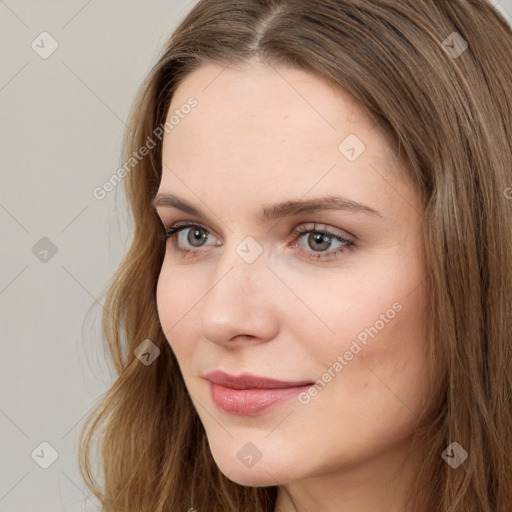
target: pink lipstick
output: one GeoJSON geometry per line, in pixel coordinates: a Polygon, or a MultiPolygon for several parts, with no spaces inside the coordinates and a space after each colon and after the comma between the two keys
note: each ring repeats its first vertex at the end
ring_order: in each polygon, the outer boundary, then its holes
{"type": "Polygon", "coordinates": [[[212,399],[217,406],[226,412],[237,415],[254,416],[264,411],[278,406],[284,402],[293,398],[314,384],[310,381],[284,381],[248,374],[244,374],[237,376],[230,375],[224,372],[216,370],[206,374],[204,378],[209,381],[209,388],[212,399]]]}

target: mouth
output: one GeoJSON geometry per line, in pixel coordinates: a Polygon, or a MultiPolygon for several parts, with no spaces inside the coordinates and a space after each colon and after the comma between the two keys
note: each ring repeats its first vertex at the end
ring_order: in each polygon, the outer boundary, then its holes
{"type": "Polygon", "coordinates": [[[219,370],[207,373],[204,377],[208,382],[211,397],[213,401],[220,409],[231,414],[245,416],[254,416],[266,410],[276,407],[293,398],[313,385],[314,381],[284,381],[248,374],[233,376],[219,370]]]}
{"type": "Polygon", "coordinates": [[[215,370],[205,374],[204,378],[216,384],[235,389],[241,390],[254,389],[282,389],[310,385],[314,383],[313,381],[304,380],[300,381],[284,381],[245,373],[238,376],[231,375],[219,370],[215,370]]]}

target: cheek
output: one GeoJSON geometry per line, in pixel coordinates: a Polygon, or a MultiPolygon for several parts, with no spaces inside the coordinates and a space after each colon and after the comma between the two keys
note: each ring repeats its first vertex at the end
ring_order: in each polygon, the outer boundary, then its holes
{"type": "Polygon", "coordinates": [[[194,285],[193,276],[187,277],[182,273],[173,271],[171,266],[165,264],[165,259],[158,280],[156,290],[156,298],[158,315],[162,329],[173,351],[176,355],[179,361],[187,357],[188,352],[192,350],[193,346],[187,338],[187,333],[191,332],[191,323],[192,316],[190,313],[194,305],[199,299],[194,297],[191,291],[197,289],[194,285]]]}
{"type": "Polygon", "coordinates": [[[171,305],[173,302],[173,298],[171,295],[171,288],[168,284],[168,280],[162,267],[157,283],[156,292],[156,299],[158,315],[163,332],[166,333],[170,328],[172,324],[170,320],[170,315],[172,315],[172,311],[171,305]]]}
{"type": "MultiPolygon", "coordinates": [[[[429,389],[428,376],[428,292],[425,282],[425,270],[418,262],[410,258],[398,258],[367,267],[365,272],[352,271],[350,278],[344,279],[343,283],[333,280],[309,297],[308,304],[329,328],[324,328],[318,323],[303,321],[305,330],[302,336],[309,360],[315,362],[316,370],[322,381],[337,381],[337,385],[326,384],[334,393],[364,401],[360,403],[370,403],[381,398],[383,394],[392,398],[392,389],[416,406],[429,389]]],[[[309,291],[320,288],[309,287],[309,291]]]]}

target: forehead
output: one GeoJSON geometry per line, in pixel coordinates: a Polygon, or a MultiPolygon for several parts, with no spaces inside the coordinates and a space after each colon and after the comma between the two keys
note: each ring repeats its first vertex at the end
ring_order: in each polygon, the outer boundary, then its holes
{"type": "Polygon", "coordinates": [[[396,165],[395,157],[381,134],[359,105],[346,93],[313,74],[288,66],[268,66],[253,62],[239,69],[218,64],[205,64],[187,76],[174,93],[167,119],[174,115],[178,121],[164,137],[162,158],[163,168],[161,188],[183,188],[184,184],[192,184],[194,193],[220,194],[233,193],[256,200],[258,194],[293,197],[301,197],[309,191],[314,195],[335,190],[346,195],[360,196],[379,186],[384,187],[383,178],[397,179],[390,170],[396,165]],[[193,109],[183,108],[192,96],[198,104],[193,109]]]}
{"type": "MultiPolygon", "coordinates": [[[[166,142],[194,136],[194,141],[210,146],[213,140],[224,145],[255,140],[282,147],[282,142],[288,142],[285,148],[294,145],[296,150],[303,146],[337,147],[337,141],[350,127],[363,138],[365,133],[372,130],[373,124],[355,101],[340,88],[335,88],[324,80],[305,71],[288,66],[269,66],[256,62],[250,62],[238,69],[211,63],[202,66],[187,76],[175,92],[169,109],[168,118],[185,104],[192,95],[197,99],[198,105],[186,121],[176,126],[165,138],[166,142]],[[229,133],[230,138],[221,137],[229,133]]],[[[373,149],[384,149],[375,147],[382,141],[372,140],[373,149]]],[[[251,144],[246,144],[244,149],[250,149],[251,144]]]]}

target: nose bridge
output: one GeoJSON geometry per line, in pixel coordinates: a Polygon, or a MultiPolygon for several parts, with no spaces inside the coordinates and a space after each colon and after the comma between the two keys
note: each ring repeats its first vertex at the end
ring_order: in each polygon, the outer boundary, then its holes
{"type": "Polygon", "coordinates": [[[203,336],[215,342],[227,341],[237,335],[248,335],[259,338],[267,338],[272,335],[276,327],[275,306],[270,300],[268,279],[272,276],[266,265],[266,260],[262,246],[255,239],[245,239],[241,243],[227,248],[217,261],[211,284],[202,302],[200,309],[200,323],[203,336]]]}
{"type": "Polygon", "coordinates": [[[223,295],[225,290],[229,296],[240,299],[239,295],[246,299],[252,298],[255,294],[259,296],[265,290],[261,287],[264,285],[265,277],[269,271],[266,265],[266,259],[263,247],[259,242],[252,237],[246,237],[242,242],[228,246],[220,258],[212,285],[219,290],[223,295]],[[245,294],[250,294],[252,297],[244,297],[245,294]]]}

